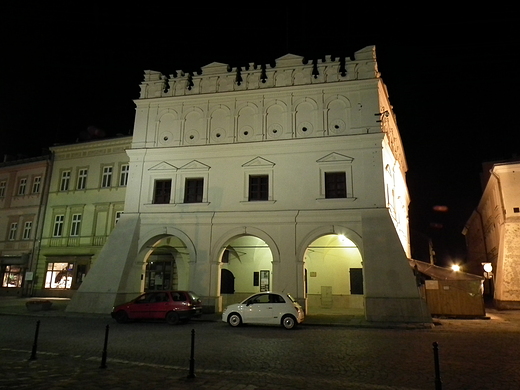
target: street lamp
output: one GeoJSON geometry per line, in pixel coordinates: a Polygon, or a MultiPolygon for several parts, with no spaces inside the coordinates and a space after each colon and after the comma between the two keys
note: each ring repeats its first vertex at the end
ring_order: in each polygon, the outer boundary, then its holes
{"type": "Polygon", "coordinates": [[[451,267],[452,271],[456,272],[460,271],[460,267],[461,269],[460,265],[456,264],[453,264],[451,267]]]}
{"type": "Polygon", "coordinates": [[[484,285],[485,295],[487,295],[491,297],[493,297],[493,280],[492,282],[493,276],[493,268],[491,263],[482,263],[483,268],[484,272],[484,278],[485,276],[484,285]]]}

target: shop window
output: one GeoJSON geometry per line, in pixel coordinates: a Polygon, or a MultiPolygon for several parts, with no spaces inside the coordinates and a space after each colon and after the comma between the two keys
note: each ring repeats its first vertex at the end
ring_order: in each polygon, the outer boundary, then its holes
{"type": "Polygon", "coordinates": [[[70,289],[72,285],[73,274],[74,270],[74,264],[70,263],[47,263],[47,269],[45,279],[45,288],[52,289],[70,289]]]}
{"type": "Polygon", "coordinates": [[[153,203],[156,204],[166,204],[170,203],[171,193],[172,180],[156,180],[155,183],[153,203]]]}
{"type": "Polygon", "coordinates": [[[185,185],[184,203],[199,203],[203,201],[204,185],[204,178],[186,178],[185,185]]]}
{"type": "Polygon", "coordinates": [[[2,287],[9,288],[18,288],[22,286],[22,268],[19,266],[12,266],[6,265],[3,270],[2,287]]]}

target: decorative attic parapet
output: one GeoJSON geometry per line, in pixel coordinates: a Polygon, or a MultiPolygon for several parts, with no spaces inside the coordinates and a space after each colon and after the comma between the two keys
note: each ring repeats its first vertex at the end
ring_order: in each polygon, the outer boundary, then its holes
{"type": "Polygon", "coordinates": [[[276,60],[276,65],[272,67],[268,65],[252,63],[242,67],[232,68],[225,64],[215,62],[202,67],[200,74],[188,73],[179,70],[174,74],[166,76],[159,72],[149,70],[145,71],[144,80],[141,84],[140,99],[190,95],[260,89],[311,84],[341,82],[355,80],[371,79],[379,77],[374,46],[370,46],[356,52],[353,59],[347,58],[334,58],[327,56],[323,59],[307,61],[302,57],[296,55],[288,54],[276,60]]]}

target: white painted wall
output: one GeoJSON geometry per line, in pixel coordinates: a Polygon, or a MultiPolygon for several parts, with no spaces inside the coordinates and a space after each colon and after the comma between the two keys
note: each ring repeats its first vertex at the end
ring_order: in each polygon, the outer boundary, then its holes
{"type": "MultiPolygon", "coordinates": [[[[236,70],[227,73],[226,65],[213,63],[205,67],[201,76],[193,76],[191,89],[186,88],[188,80],[185,76],[168,79],[169,89],[164,92],[165,78],[157,72],[147,71],[141,87],[141,98],[136,101],[136,117],[132,146],[128,153],[131,173],[125,204],[125,217],[136,222],[134,233],[123,236],[114,231],[123,240],[118,243],[125,250],[120,255],[100,256],[97,267],[105,270],[111,262],[126,263],[121,280],[138,279],[137,269],[144,269],[150,246],[165,237],[177,237],[187,249],[188,287],[203,296],[206,305],[222,310],[222,298],[219,292],[220,268],[226,266],[219,262],[222,251],[231,242],[244,235],[257,237],[268,245],[272,256],[272,287],[291,293],[305,305],[304,274],[306,248],[325,234],[343,234],[357,245],[365,273],[366,318],[373,321],[430,321],[425,304],[419,297],[412,271],[408,265],[407,194],[404,184],[405,161],[398,133],[384,87],[377,71],[374,48],[368,47],[356,53],[355,60],[346,59],[347,75],[341,76],[341,62],[330,58],[315,65],[319,73],[314,79],[312,64],[303,65],[301,57],[290,55],[278,59],[276,67],[268,70],[266,83],[261,82],[261,70],[251,67],[241,73],[243,83],[236,83],[236,70]],[[325,200],[324,175],[328,171],[347,172],[347,198],[325,200]],[[249,202],[247,196],[249,174],[269,174],[269,196],[267,201],[249,202]],[[184,180],[190,177],[204,177],[205,190],[203,203],[183,204],[184,180]],[[171,179],[173,191],[169,204],[153,204],[154,180],[171,179]],[[392,122],[379,122],[381,109],[385,109],[392,122]],[[139,237],[135,253],[127,252],[135,243],[134,236],[139,237]]],[[[89,276],[71,303],[74,309],[81,309],[74,301],[85,300],[83,291],[95,291],[113,298],[96,278],[89,276]]],[[[136,283],[120,284],[116,300],[131,293],[136,283]]],[[[89,310],[106,311],[109,305],[89,305],[89,310]]],[[[267,266],[267,257],[258,260],[255,253],[254,261],[267,266]]],[[[238,288],[246,289],[240,280],[238,288]]]]}

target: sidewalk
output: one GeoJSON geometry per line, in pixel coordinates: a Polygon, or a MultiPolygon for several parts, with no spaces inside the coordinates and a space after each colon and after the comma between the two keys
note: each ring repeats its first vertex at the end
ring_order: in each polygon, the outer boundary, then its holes
{"type": "MultiPolygon", "coordinates": [[[[66,298],[46,298],[32,297],[28,298],[22,297],[0,297],[0,315],[18,315],[40,317],[95,317],[111,319],[110,313],[103,314],[79,313],[67,312],[66,309],[70,299],[66,298]],[[33,311],[29,311],[26,306],[26,301],[41,300],[39,299],[51,301],[52,305],[49,310],[33,311]]],[[[303,324],[311,326],[315,325],[328,326],[343,326],[381,328],[432,328],[435,323],[431,324],[426,323],[410,324],[380,323],[371,323],[366,321],[363,316],[343,315],[307,315],[303,324]]],[[[203,314],[201,318],[191,320],[193,321],[211,321],[216,322],[221,321],[221,313],[215,313],[213,314],[203,314]]]]}
{"type": "MultiPolygon", "coordinates": [[[[362,316],[336,315],[307,315],[302,326],[338,326],[362,328],[388,328],[411,329],[428,329],[440,326],[488,327],[492,328],[497,325],[511,327],[520,329],[520,310],[497,310],[491,307],[486,307],[486,317],[472,319],[454,318],[448,318],[442,317],[433,319],[432,323],[411,323],[407,324],[378,322],[376,323],[367,322],[362,316]]],[[[39,317],[91,317],[106,318],[112,321],[110,313],[103,314],[81,313],[67,312],[66,307],[70,300],[69,298],[7,297],[0,297],[0,315],[17,315],[39,317]],[[43,299],[51,301],[52,305],[49,310],[35,311],[29,311],[26,307],[25,302],[38,299],[43,299]]],[[[200,321],[206,321],[217,322],[221,321],[221,313],[215,313],[213,314],[203,314],[201,318],[191,320],[195,322],[200,321]]]]}

